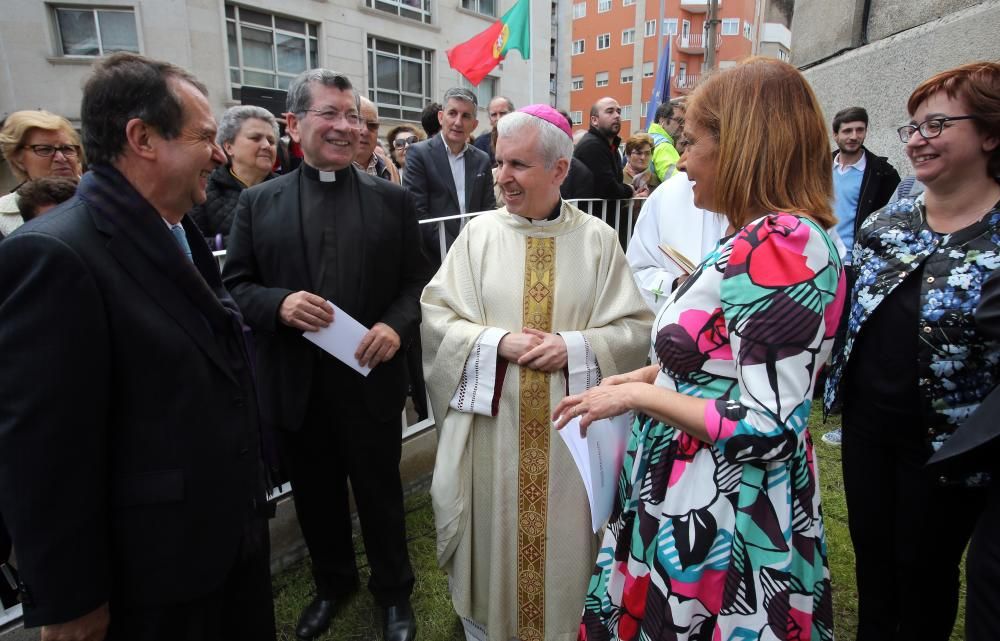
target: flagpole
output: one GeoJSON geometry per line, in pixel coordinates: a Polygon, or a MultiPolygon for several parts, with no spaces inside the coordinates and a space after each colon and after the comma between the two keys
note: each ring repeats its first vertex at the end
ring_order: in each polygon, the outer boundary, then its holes
{"type": "MultiPolygon", "coordinates": [[[[535,104],[534,95],[535,78],[534,75],[534,54],[529,59],[529,104],[535,104]]],[[[535,34],[534,27],[534,7],[530,4],[530,0],[525,0],[529,2],[529,42],[532,49],[534,49],[534,45],[531,41],[535,34]]]]}

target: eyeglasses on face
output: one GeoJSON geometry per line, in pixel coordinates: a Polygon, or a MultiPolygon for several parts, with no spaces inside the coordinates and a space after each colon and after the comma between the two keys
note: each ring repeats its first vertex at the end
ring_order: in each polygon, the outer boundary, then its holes
{"type": "Polygon", "coordinates": [[[630,155],[647,156],[651,155],[651,150],[647,148],[648,149],[633,149],[630,153],[630,155]]]}
{"type": "Polygon", "coordinates": [[[360,116],[357,112],[351,111],[344,113],[334,109],[306,109],[301,113],[312,113],[324,120],[330,122],[335,122],[342,119],[349,125],[356,128],[360,128],[363,122],[360,116]]]}
{"type": "Polygon", "coordinates": [[[972,115],[965,115],[953,117],[941,117],[928,119],[916,125],[912,124],[905,125],[896,129],[902,142],[907,143],[912,137],[915,132],[919,132],[922,138],[926,140],[938,137],[943,133],[945,122],[975,119],[979,117],[972,115]]]}
{"type": "Polygon", "coordinates": [[[393,147],[396,149],[402,149],[410,145],[414,144],[418,142],[418,138],[415,136],[411,136],[406,138],[399,138],[393,141],[393,147]]]}
{"type": "Polygon", "coordinates": [[[79,146],[69,145],[62,145],[58,146],[46,145],[25,145],[24,147],[29,149],[36,155],[43,158],[51,157],[57,152],[61,153],[66,158],[75,158],[79,156],[80,150],[79,146]]]}

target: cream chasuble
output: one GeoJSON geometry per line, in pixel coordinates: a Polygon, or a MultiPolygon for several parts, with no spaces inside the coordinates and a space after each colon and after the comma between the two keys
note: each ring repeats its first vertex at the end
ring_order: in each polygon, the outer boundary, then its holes
{"type": "Polygon", "coordinates": [[[568,390],[577,394],[600,380],[586,365],[594,362],[604,377],[644,366],[652,318],[636,287],[613,228],[564,202],[559,219],[538,225],[501,209],[475,217],[466,225],[422,296],[422,333],[425,375],[438,428],[439,443],[431,492],[436,519],[438,561],[450,574],[454,606],[459,615],[485,627],[491,641],[571,641],[577,638],[585,594],[599,542],[591,529],[587,496],[570,454],[551,426],[550,412],[568,390]],[[549,374],[498,362],[496,347],[505,332],[521,332],[523,326],[562,334],[567,344],[569,381],[565,371],[549,374]]]}

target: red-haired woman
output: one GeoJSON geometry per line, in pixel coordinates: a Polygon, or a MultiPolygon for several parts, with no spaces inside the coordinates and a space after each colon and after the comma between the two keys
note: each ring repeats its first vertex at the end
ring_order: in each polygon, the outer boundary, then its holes
{"type": "Polygon", "coordinates": [[[589,641],[644,639],[827,639],[832,637],[832,600],[813,448],[807,425],[817,372],[831,351],[847,287],[839,255],[826,232],[835,222],[831,209],[832,187],[825,123],[812,90],[797,69],[776,60],[757,58],[709,77],[692,95],[686,114],[685,135],[688,144],[678,166],[693,181],[696,206],[726,214],[730,233],[659,310],[653,334],[657,364],[624,375],[608,377],[601,386],[564,400],[555,410],[560,428],[570,417],[581,416],[581,425],[630,410],[636,411],[617,496],[585,602],[582,636],[589,641]]]}
{"type": "Polygon", "coordinates": [[[977,472],[954,474],[929,473],[924,465],[1000,380],[1000,342],[981,334],[973,317],[979,303],[982,282],[1000,265],[1000,63],[966,64],[923,81],[907,101],[911,122],[898,130],[919,181],[926,186],[922,195],[893,202],[869,218],[860,229],[853,252],[859,277],[853,289],[845,349],[838,355],[827,383],[827,408],[843,404],[843,468],[851,537],[855,548],[859,604],[858,640],[899,640],[946,641],[950,636],[957,610],[960,560],[984,502],[988,476],[977,472]]]}

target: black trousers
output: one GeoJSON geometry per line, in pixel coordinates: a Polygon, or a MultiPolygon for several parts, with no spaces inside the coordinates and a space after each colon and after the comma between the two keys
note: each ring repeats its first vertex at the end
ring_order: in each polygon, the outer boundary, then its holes
{"type": "Polygon", "coordinates": [[[842,461],[850,533],[855,551],[858,594],[858,641],[948,641],[954,624],[958,605],[961,558],[985,501],[985,489],[940,484],[924,467],[929,454],[920,435],[901,435],[895,426],[884,429],[892,435],[878,434],[876,430],[853,425],[845,415],[842,448],[842,461]]]}
{"type": "Polygon", "coordinates": [[[967,581],[966,624],[966,641],[995,641],[1000,638],[1000,554],[1000,484],[996,484],[1000,477],[995,476],[987,505],[978,522],[968,551],[966,571],[967,581]]]}
{"type": "Polygon", "coordinates": [[[110,609],[110,626],[106,641],[265,641],[274,641],[276,637],[270,569],[270,554],[266,519],[255,518],[247,524],[237,561],[222,586],[208,595],[186,602],[170,604],[138,604],[129,602],[127,595],[112,595],[110,609]]]}
{"type": "Polygon", "coordinates": [[[348,480],[354,496],[371,573],[368,587],[377,603],[384,607],[401,603],[409,598],[414,582],[406,541],[403,495],[399,472],[402,433],[399,418],[380,423],[371,419],[364,405],[363,380],[357,373],[331,358],[324,358],[315,371],[305,423],[300,431],[279,433],[285,467],[291,479],[298,519],[310,553],[317,595],[326,598],[344,597],[355,590],[358,584],[358,572],[353,546],[348,480]]]}

